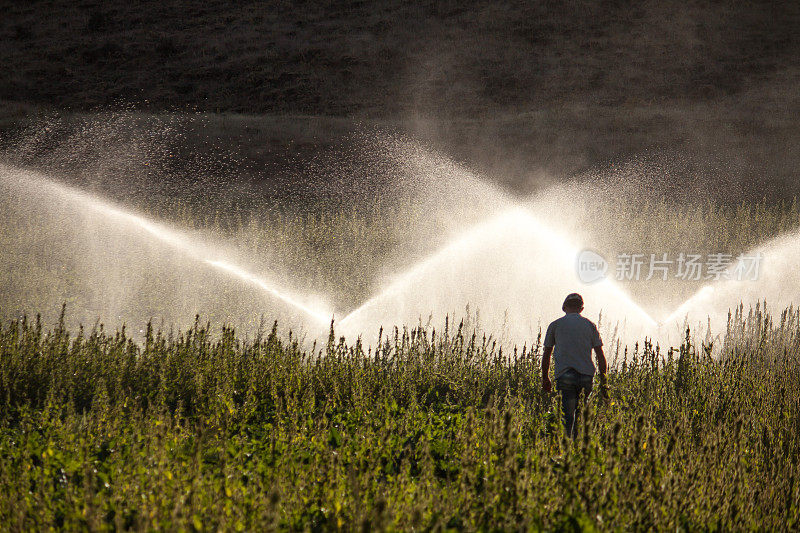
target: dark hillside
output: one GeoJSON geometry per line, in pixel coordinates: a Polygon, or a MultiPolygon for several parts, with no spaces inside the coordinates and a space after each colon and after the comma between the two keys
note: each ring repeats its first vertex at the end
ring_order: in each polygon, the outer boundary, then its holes
{"type": "Polygon", "coordinates": [[[391,115],[408,111],[439,114],[481,114],[502,109],[522,109],[569,102],[606,105],[637,104],[676,99],[705,100],[739,92],[798,61],[798,2],[669,2],[589,1],[524,2],[451,1],[421,3],[395,1],[294,2],[72,1],[9,2],[0,21],[0,61],[6,74],[0,78],[0,99],[85,109],[127,101],[152,109],[192,107],[213,112],[391,115]]]}
{"type": "MultiPolygon", "coordinates": [[[[735,202],[745,199],[790,198],[800,193],[797,117],[800,113],[800,2],[610,1],[487,2],[380,2],[64,1],[6,2],[0,22],[0,148],[24,132],[61,149],[50,153],[55,169],[37,151],[36,166],[64,172],[62,152],[74,150],[76,137],[42,125],[41,112],[90,116],[89,124],[105,124],[104,112],[118,108],[174,117],[191,110],[202,112],[203,120],[157,143],[170,150],[171,166],[185,166],[184,175],[197,173],[193,157],[207,157],[209,142],[235,154],[254,180],[287,197],[318,188],[319,177],[303,175],[302,169],[332,148],[334,160],[354,151],[350,137],[374,126],[411,136],[470,166],[503,187],[525,194],[554,181],[606,177],[613,166],[645,158],[649,166],[642,171],[658,193],[673,197],[676,191],[735,202]]],[[[75,157],[84,174],[95,174],[84,157],[75,157]]],[[[100,141],[88,143],[102,153],[100,141]]]]}

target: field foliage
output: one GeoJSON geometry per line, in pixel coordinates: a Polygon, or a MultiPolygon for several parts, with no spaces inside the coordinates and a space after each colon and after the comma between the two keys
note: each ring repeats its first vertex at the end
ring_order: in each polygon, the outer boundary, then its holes
{"type": "Polygon", "coordinates": [[[215,334],[201,323],[174,336],[148,330],[144,343],[134,343],[126,332],[84,331],[69,334],[62,325],[48,332],[37,321],[17,320],[0,327],[0,521],[11,530],[90,529],[262,530],[267,528],[436,530],[451,529],[664,529],[795,529],[799,522],[800,412],[798,358],[800,318],[790,309],[777,318],[757,309],[733,314],[725,341],[713,347],[687,341],[672,351],[646,343],[610,357],[617,362],[610,376],[610,400],[591,399],[579,420],[579,436],[574,442],[563,439],[553,398],[540,391],[539,344],[508,351],[452,325],[447,331],[394,331],[373,347],[343,345],[332,331],[328,344],[306,352],[275,328],[247,343],[226,327],[215,334]]]}

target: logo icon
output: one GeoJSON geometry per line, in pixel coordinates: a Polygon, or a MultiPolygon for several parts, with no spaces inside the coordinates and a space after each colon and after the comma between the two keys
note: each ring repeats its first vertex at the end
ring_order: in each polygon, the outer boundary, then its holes
{"type": "Polygon", "coordinates": [[[576,272],[580,281],[587,284],[593,283],[598,281],[604,279],[608,268],[608,264],[604,257],[593,250],[585,249],[578,254],[576,262],[576,272]]]}

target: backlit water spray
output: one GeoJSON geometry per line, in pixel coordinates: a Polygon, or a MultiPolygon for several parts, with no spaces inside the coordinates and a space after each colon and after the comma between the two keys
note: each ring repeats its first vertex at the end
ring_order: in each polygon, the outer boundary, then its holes
{"type": "MultiPolygon", "coordinates": [[[[496,208],[481,221],[446,242],[438,249],[374,287],[372,295],[336,322],[337,332],[351,338],[394,326],[436,325],[445,316],[475,318],[469,325],[505,342],[530,343],[549,320],[557,317],[565,293],[580,291],[586,299],[586,315],[599,322],[607,344],[617,339],[627,343],[647,337],[668,346],[679,342],[687,323],[698,333],[697,326],[711,328],[717,333],[724,331],[728,310],[742,303],[746,306],[765,299],[777,308],[794,304],[795,294],[786,288],[800,286],[800,274],[795,265],[800,257],[800,234],[781,236],[751,251],[765,257],[757,281],[722,281],[710,283],[673,310],[657,314],[636,303],[610,276],[588,284],[579,279],[576,266],[581,246],[541,221],[554,215],[545,208],[534,204],[523,207],[504,197],[499,197],[496,208]]],[[[333,316],[333,311],[247,268],[216,246],[149,219],[79,189],[53,181],[40,174],[0,164],[0,180],[24,195],[58,200],[77,212],[90,211],[104,220],[129,229],[184,255],[195,263],[252,287],[307,317],[303,322],[315,336],[325,331],[333,316]]],[[[217,285],[208,287],[211,292],[218,291],[217,285]]]]}
{"type": "Polygon", "coordinates": [[[586,286],[577,279],[575,263],[579,250],[564,237],[545,225],[525,209],[518,206],[477,225],[390,281],[374,296],[339,322],[339,327],[348,333],[357,334],[380,326],[412,324],[429,315],[449,312],[456,316],[468,305],[479,315],[480,327],[487,332],[501,334],[508,339],[521,342],[535,337],[541,318],[559,309],[564,295],[575,290],[583,292],[587,300],[587,312],[598,317],[602,311],[605,321],[623,321],[632,333],[653,332],[657,322],[610,279],[586,286]]]}
{"type": "Polygon", "coordinates": [[[4,182],[25,191],[29,194],[42,195],[46,198],[55,198],[72,203],[77,208],[87,209],[99,214],[111,221],[130,226],[144,232],[154,239],[198,261],[256,287],[286,304],[301,311],[320,324],[329,323],[333,316],[333,312],[304,303],[304,299],[282,288],[276,284],[231,262],[212,247],[194,240],[182,233],[169,228],[162,224],[154,222],[73,187],[55,182],[37,173],[0,164],[0,178],[4,182]]]}
{"type": "Polygon", "coordinates": [[[739,279],[731,274],[744,267],[741,260],[733,262],[725,273],[731,278],[712,282],[704,286],[672,312],[664,321],[665,323],[684,322],[691,324],[693,320],[706,320],[719,332],[726,325],[728,311],[742,305],[746,307],[759,303],[768,304],[775,310],[781,310],[799,303],[796,287],[800,287],[800,232],[793,232],[775,238],[749,251],[743,255],[760,258],[758,271],[754,273],[754,279],[739,279]]]}

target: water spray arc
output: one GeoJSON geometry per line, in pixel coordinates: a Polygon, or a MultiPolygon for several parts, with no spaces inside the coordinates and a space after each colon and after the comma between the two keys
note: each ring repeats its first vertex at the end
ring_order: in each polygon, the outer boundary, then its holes
{"type": "Polygon", "coordinates": [[[53,196],[91,210],[105,217],[141,230],[158,241],[185,254],[190,257],[215,269],[256,287],[288,305],[301,311],[321,324],[328,324],[333,316],[332,312],[305,304],[302,299],[272,282],[228,261],[210,246],[196,241],[184,234],[147,219],[73,187],[58,183],[36,173],[0,164],[0,178],[3,182],[32,193],[53,196]]]}
{"type": "MultiPolygon", "coordinates": [[[[456,285],[469,285],[469,281],[460,279],[462,274],[470,275],[470,270],[458,271],[453,275],[460,278],[456,284],[449,284],[447,271],[459,264],[468,270],[473,264],[479,279],[488,280],[501,274],[491,270],[506,263],[513,264],[512,287],[486,303],[495,305],[494,314],[502,313],[496,305],[517,305],[517,311],[522,314],[533,302],[519,296],[519,291],[538,295],[537,303],[550,307],[557,298],[563,298],[563,291],[569,291],[580,283],[575,274],[575,261],[579,250],[565,237],[543,223],[525,208],[517,206],[474,226],[429,256],[423,259],[398,276],[367,301],[338,322],[339,327],[356,332],[388,323],[377,324],[381,319],[398,325],[428,312],[441,312],[441,309],[424,307],[433,304],[430,288],[442,293],[456,285]],[[549,285],[546,295],[541,294],[543,285],[549,285]],[[526,260],[518,262],[521,254],[526,260]]],[[[606,279],[587,288],[597,301],[625,312],[634,320],[650,329],[657,326],[656,321],[611,280],[606,279]]],[[[453,299],[469,296],[454,294],[453,299]]]]}
{"type": "Polygon", "coordinates": [[[795,231],[772,239],[747,251],[736,261],[729,266],[725,273],[728,279],[722,279],[706,284],[674,310],[663,322],[668,323],[699,317],[715,319],[721,325],[725,324],[728,310],[743,304],[765,301],[779,308],[799,304],[795,294],[790,288],[800,286],[800,272],[797,268],[797,262],[800,257],[800,232],[795,231]],[[757,257],[763,260],[763,264],[755,279],[739,279],[733,274],[743,268],[743,257],[757,257]]]}
{"type": "MultiPolygon", "coordinates": [[[[774,305],[791,305],[797,303],[784,288],[800,285],[800,273],[796,268],[796,258],[800,257],[800,233],[783,235],[751,250],[748,254],[759,253],[765,257],[765,267],[758,280],[751,283],[721,280],[706,285],[668,314],[664,320],[657,321],[611,279],[605,278],[590,285],[580,285],[574,268],[580,250],[568,237],[549,227],[529,207],[504,203],[502,211],[468,229],[382,286],[368,299],[335,324],[347,334],[357,335],[384,326],[408,324],[425,314],[457,311],[451,306],[464,302],[471,304],[473,297],[497,316],[502,314],[504,305],[515,306],[516,317],[525,317],[539,306],[548,313],[557,308],[556,297],[577,288],[602,308],[603,315],[635,323],[638,339],[641,334],[660,337],[668,341],[668,329],[687,319],[708,318],[708,325],[724,326],[727,310],[745,302],[767,299],[774,305]],[[527,301],[518,296],[519,291],[536,295],[527,301]],[[512,291],[501,284],[515,284],[512,291]]],[[[50,179],[38,173],[0,163],[0,181],[27,195],[58,199],[77,211],[88,210],[128,228],[144,233],[152,239],[216,271],[247,284],[309,317],[320,331],[333,320],[333,312],[298,295],[232,261],[229,255],[198,239],[132,212],[92,194],[50,179]]],[[[529,331],[520,333],[529,338],[529,331]]]]}
{"type": "Polygon", "coordinates": [[[329,323],[333,317],[333,312],[325,312],[312,308],[307,305],[300,302],[297,298],[279,290],[265,280],[244,270],[236,265],[225,261],[205,259],[204,262],[218,269],[228,272],[234,276],[248,282],[273,295],[286,303],[303,311],[317,320],[325,324],[329,323]]]}

